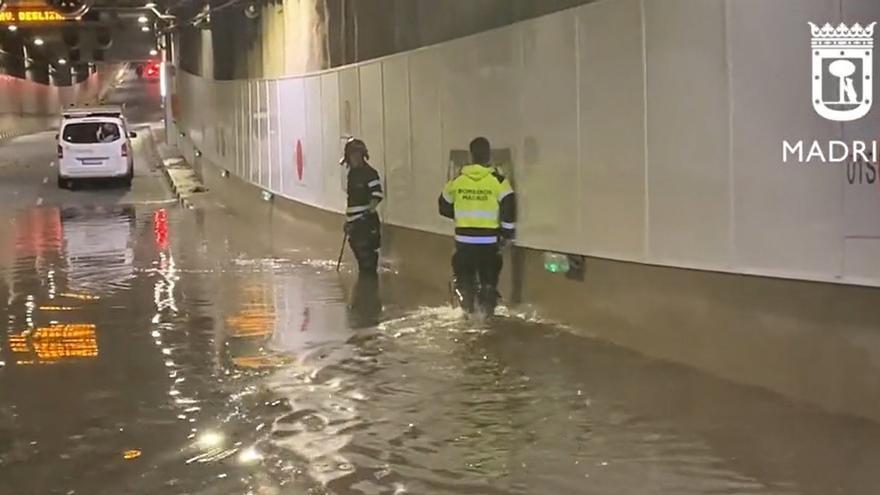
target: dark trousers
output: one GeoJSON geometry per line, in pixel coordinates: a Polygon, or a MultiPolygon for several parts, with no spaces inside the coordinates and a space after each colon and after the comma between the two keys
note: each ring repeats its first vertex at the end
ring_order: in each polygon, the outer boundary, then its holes
{"type": "Polygon", "coordinates": [[[455,279],[454,283],[458,299],[464,309],[469,312],[474,310],[476,297],[482,308],[490,315],[497,303],[497,287],[503,263],[501,254],[497,244],[483,245],[456,243],[456,253],[452,257],[452,266],[455,279]]]}
{"type": "Polygon", "coordinates": [[[349,245],[353,252],[358,264],[360,272],[366,274],[376,274],[378,267],[379,248],[381,244],[380,223],[378,215],[374,213],[364,216],[348,224],[349,234],[349,245]]]}

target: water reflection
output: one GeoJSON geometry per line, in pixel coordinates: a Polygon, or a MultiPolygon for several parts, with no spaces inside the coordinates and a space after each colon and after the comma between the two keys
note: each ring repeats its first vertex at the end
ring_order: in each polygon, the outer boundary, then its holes
{"type": "Polygon", "coordinates": [[[133,262],[134,254],[131,243],[135,228],[136,216],[133,207],[115,207],[111,209],[97,208],[71,208],[61,210],[61,226],[64,244],[64,250],[67,267],[68,289],[75,292],[98,293],[105,293],[128,288],[127,282],[133,277],[133,262]]]}
{"type": "Polygon", "coordinates": [[[8,344],[17,365],[50,364],[82,358],[96,358],[98,354],[98,344],[94,324],[56,324],[48,327],[41,327],[32,332],[28,331],[9,335],[8,344]]]}
{"type": "Polygon", "coordinates": [[[374,276],[366,275],[359,275],[355,283],[352,288],[350,298],[350,312],[349,323],[351,327],[357,329],[371,327],[375,326],[380,323],[383,310],[379,282],[379,278],[374,276]]]}

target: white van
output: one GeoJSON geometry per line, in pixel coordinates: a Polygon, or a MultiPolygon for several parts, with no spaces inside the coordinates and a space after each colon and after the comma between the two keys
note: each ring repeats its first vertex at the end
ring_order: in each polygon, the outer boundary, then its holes
{"type": "Polygon", "coordinates": [[[105,113],[87,113],[79,115],[65,114],[58,137],[58,186],[62,188],[67,187],[73,188],[78,180],[86,179],[117,178],[123,180],[126,187],[130,187],[133,177],[133,152],[130,139],[136,137],[136,133],[128,131],[124,116],[105,113]]]}

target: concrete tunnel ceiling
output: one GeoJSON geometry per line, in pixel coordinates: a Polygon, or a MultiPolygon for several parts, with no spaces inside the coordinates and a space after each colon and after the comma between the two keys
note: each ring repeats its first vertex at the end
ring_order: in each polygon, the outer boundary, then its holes
{"type": "Polygon", "coordinates": [[[194,22],[180,22],[178,62],[184,71],[223,80],[253,78],[300,74],[384,56],[466,36],[594,1],[590,0],[488,0],[446,1],[439,9],[437,0],[272,0],[213,0],[185,2],[179,5],[175,12],[182,18],[194,22]]]}
{"type": "Polygon", "coordinates": [[[75,0],[6,0],[1,13],[0,38],[4,73],[25,78],[25,73],[36,72],[37,76],[27,75],[43,83],[42,72],[64,72],[66,66],[76,72],[87,72],[90,64],[145,60],[152,58],[151,51],[157,47],[157,38],[162,29],[169,27],[170,20],[160,20],[156,14],[179,10],[192,3],[186,0],[168,1],[124,0],[95,0],[83,2],[75,0]],[[71,12],[80,7],[87,11],[77,20],[53,20],[52,12],[71,12]]]}

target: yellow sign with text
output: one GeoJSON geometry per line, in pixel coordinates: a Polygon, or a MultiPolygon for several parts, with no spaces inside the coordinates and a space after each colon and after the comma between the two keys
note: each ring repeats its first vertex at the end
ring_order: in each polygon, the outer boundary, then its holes
{"type": "Polygon", "coordinates": [[[60,22],[68,20],[64,16],[55,11],[42,9],[24,9],[20,10],[8,10],[0,12],[0,23],[36,23],[60,22]]]}

